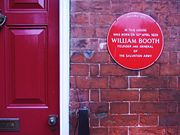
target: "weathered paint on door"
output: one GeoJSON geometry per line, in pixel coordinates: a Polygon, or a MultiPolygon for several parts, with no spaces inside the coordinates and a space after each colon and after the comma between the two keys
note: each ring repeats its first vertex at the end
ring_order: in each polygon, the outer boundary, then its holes
{"type": "Polygon", "coordinates": [[[58,65],[59,57],[59,43],[58,39],[59,35],[58,0],[0,0],[0,9],[3,14],[7,16],[7,22],[0,30],[0,118],[19,118],[20,122],[20,130],[15,132],[1,131],[0,135],[59,135],[59,122],[53,130],[48,124],[48,116],[52,114],[59,114],[59,63],[58,65]]]}

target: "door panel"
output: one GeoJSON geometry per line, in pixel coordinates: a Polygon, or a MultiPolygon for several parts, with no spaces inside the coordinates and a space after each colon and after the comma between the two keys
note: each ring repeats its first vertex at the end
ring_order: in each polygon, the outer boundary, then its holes
{"type": "MultiPolygon", "coordinates": [[[[59,122],[56,126],[52,127],[48,125],[48,117],[53,114],[58,115],[59,113],[59,46],[59,29],[58,0],[0,0],[0,11],[7,16],[7,22],[0,30],[0,101],[0,118],[18,118],[20,123],[20,127],[18,131],[0,131],[0,135],[59,135],[59,122]]],[[[2,126],[2,122],[0,119],[0,126],[2,126]]]]}
{"type": "Polygon", "coordinates": [[[7,80],[6,82],[7,94],[8,104],[7,102],[8,107],[12,106],[12,105],[17,107],[23,105],[24,107],[29,106],[39,105],[42,104],[43,106],[47,104],[47,44],[46,46],[47,40],[47,36],[46,29],[44,28],[21,28],[23,27],[17,28],[8,28],[6,33],[7,33],[6,37],[7,41],[6,47],[6,70],[6,76],[7,80]]]}
{"type": "Polygon", "coordinates": [[[44,9],[46,8],[48,3],[47,4],[47,0],[7,0],[7,3],[6,4],[8,9],[19,9],[23,10],[21,9],[27,10],[32,9],[30,10],[35,9],[44,9]]]}
{"type": "Polygon", "coordinates": [[[8,26],[12,26],[17,25],[22,26],[26,25],[24,26],[34,26],[34,25],[38,27],[39,26],[45,26],[49,25],[48,14],[43,12],[44,13],[32,13],[34,14],[27,12],[29,13],[18,13],[14,11],[14,13],[10,13],[8,12],[7,11],[6,16],[8,16],[8,18],[6,24],[8,26]]]}

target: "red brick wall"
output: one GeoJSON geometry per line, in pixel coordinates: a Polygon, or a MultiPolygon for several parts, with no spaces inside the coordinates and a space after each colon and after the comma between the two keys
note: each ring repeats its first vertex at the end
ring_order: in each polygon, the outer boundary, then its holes
{"type": "Polygon", "coordinates": [[[71,0],[71,53],[70,88],[70,129],[71,135],[73,135],[76,123],[76,113],[79,107],[85,107],[89,108],[90,116],[91,135],[180,135],[180,0],[71,0]],[[106,38],[108,30],[112,22],[118,17],[123,14],[132,11],[136,11],[148,14],[154,18],[159,23],[164,35],[165,40],[163,53],[158,61],[150,67],[146,69],[138,71],[127,70],[116,64],[111,58],[107,50],[106,38]]]}

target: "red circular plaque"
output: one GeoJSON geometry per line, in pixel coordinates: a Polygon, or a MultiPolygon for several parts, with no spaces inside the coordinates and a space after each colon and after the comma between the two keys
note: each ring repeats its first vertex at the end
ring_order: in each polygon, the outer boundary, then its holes
{"type": "Polygon", "coordinates": [[[163,47],[163,35],[160,27],[154,19],[147,15],[140,13],[136,12],[132,12],[123,15],[118,18],[112,25],[109,31],[107,40],[108,42],[108,49],[112,57],[117,63],[126,68],[134,70],[137,70],[146,68],[152,65],[159,57],[162,51],[163,47]]]}

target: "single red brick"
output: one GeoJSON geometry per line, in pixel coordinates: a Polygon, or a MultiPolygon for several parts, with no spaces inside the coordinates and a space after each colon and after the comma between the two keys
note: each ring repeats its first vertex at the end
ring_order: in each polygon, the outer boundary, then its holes
{"type": "Polygon", "coordinates": [[[140,126],[157,126],[158,124],[158,116],[156,115],[140,115],[140,126]]]}
{"type": "Polygon", "coordinates": [[[71,57],[70,60],[71,63],[84,63],[85,59],[82,53],[74,52],[71,57]]]}
{"type": "Polygon", "coordinates": [[[165,63],[165,64],[169,62],[169,52],[165,51],[163,52],[161,53],[163,54],[161,54],[159,59],[158,59],[157,63],[165,63]]]}
{"type": "Polygon", "coordinates": [[[110,106],[110,113],[115,114],[124,114],[129,112],[129,104],[127,103],[111,103],[110,106]]]}
{"type": "Polygon", "coordinates": [[[88,13],[84,13],[80,12],[82,13],[72,13],[71,16],[71,24],[74,25],[82,25],[80,26],[84,25],[88,25],[89,23],[89,14],[88,13]]]}
{"type": "Polygon", "coordinates": [[[87,77],[84,76],[80,77],[82,76],[77,76],[79,77],[76,77],[77,88],[108,88],[108,78],[100,77],[89,77],[85,76],[87,77]]]}
{"type": "Polygon", "coordinates": [[[178,60],[177,59],[178,55],[177,57],[177,52],[170,52],[170,57],[169,55],[170,59],[170,64],[177,64],[178,60]]]}
{"type": "Polygon", "coordinates": [[[131,113],[164,113],[168,112],[167,107],[167,103],[158,103],[160,102],[154,103],[155,102],[151,103],[150,102],[146,103],[131,103],[131,107],[130,109],[131,113]]]}
{"type": "Polygon", "coordinates": [[[119,13],[123,13],[124,11],[125,8],[127,13],[129,10],[130,12],[130,7],[129,9],[130,4],[127,2],[120,2],[116,0],[114,0],[111,5],[112,6],[111,11],[111,12],[116,13],[119,15],[119,13]]]}
{"type": "Polygon", "coordinates": [[[71,27],[71,37],[74,38],[90,38],[95,37],[95,29],[94,28],[89,26],[90,27],[71,27]]]}
{"type": "Polygon", "coordinates": [[[169,87],[171,88],[178,89],[178,77],[176,76],[172,76],[170,77],[169,78],[169,87]]]}
{"type": "Polygon", "coordinates": [[[140,95],[140,100],[143,101],[158,101],[159,99],[159,91],[157,90],[141,90],[140,95]]]}
{"type": "Polygon", "coordinates": [[[71,89],[70,93],[70,97],[71,101],[80,102],[85,102],[89,101],[89,90],[85,90],[71,89]]]}
{"type": "MultiPolygon", "coordinates": [[[[169,51],[173,51],[171,52],[177,51],[180,49],[179,42],[179,40],[177,39],[170,39],[165,42],[164,50],[169,53],[169,51]]],[[[168,61],[170,61],[169,59],[168,61]]],[[[169,37],[168,36],[168,38],[169,38],[169,37]]],[[[177,53],[178,53],[179,52],[177,52],[177,53]]],[[[165,63],[164,62],[164,64],[165,64],[165,63]]],[[[167,63],[166,62],[166,64],[167,64],[167,63]]]]}
{"type": "Polygon", "coordinates": [[[137,126],[138,124],[138,116],[136,115],[111,115],[105,118],[100,120],[101,126],[137,126]]]}
{"type": "Polygon", "coordinates": [[[113,128],[113,127],[109,129],[109,135],[127,135],[128,133],[128,128],[125,127],[121,128],[113,128]]]}
{"type": "Polygon", "coordinates": [[[108,53],[106,52],[101,52],[97,53],[94,53],[94,54],[90,59],[86,59],[87,62],[92,63],[109,63],[110,59],[110,57],[108,53]]]}
{"type": "Polygon", "coordinates": [[[91,11],[95,13],[109,13],[110,11],[110,1],[108,0],[102,0],[104,1],[100,0],[96,0],[92,2],[91,5],[91,11]]]}
{"type": "Polygon", "coordinates": [[[175,90],[171,89],[162,89],[161,91],[160,89],[160,94],[159,95],[160,101],[178,101],[179,103],[180,99],[179,96],[180,98],[180,91],[175,90]]]}
{"type": "Polygon", "coordinates": [[[107,32],[108,34],[109,27],[105,26],[100,26],[102,27],[98,27],[95,29],[96,33],[96,37],[101,38],[106,38],[107,36],[107,32]]]}
{"type": "Polygon", "coordinates": [[[150,11],[148,10],[154,11],[159,10],[157,11],[161,10],[158,8],[162,8],[158,6],[161,4],[161,3],[153,1],[154,0],[146,0],[144,4],[143,3],[143,7],[144,11],[150,11]]]}
{"type": "Polygon", "coordinates": [[[116,64],[101,64],[100,67],[100,73],[102,76],[109,75],[125,76],[134,76],[138,75],[138,72],[136,71],[134,71],[123,68],[120,66],[116,64]]]}
{"type": "Polygon", "coordinates": [[[180,19],[177,18],[180,18],[180,15],[178,14],[173,13],[171,14],[167,17],[167,21],[169,26],[179,26],[180,22],[180,19]]]}
{"type": "Polygon", "coordinates": [[[95,76],[99,75],[99,65],[90,65],[90,74],[91,76],[95,76]]]}
{"type": "Polygon", "coordinates": [[[129,6],[131,6],[131,10],[133,11],[134,10],[141,12],[143,9],[143,2],[141,1],[140,3],[140,0],[134,0],[131,2],[135,2],[129,6]]]}
{"type": "Polygon", "coordinates": [[[99,90],[90,90],[90,101],[94,101],[98,102],[99,100],[99,90]]]}
{"type": "Polygon", "coordinates": [[[71,1],[71,11],[72,13],[79,12],[89,12],[91,7],[91,2],[89,1],[71,1]]]}
{"type": "Polygon", "coordinates": [[[110,80],[110,88],[128,88],[128,78],[124,77],[111,77],[110,80]]]}
{"type": "Polygon", "coordinates": [[[159,120],[159,125],[162,126],[180,126],[180,115],[178,114],[167,114],[163,115],[160,115],[159,120]]]}
{"type": "Polygon", "coordinates": [[[108,135],[108,128],[91,128],[90,130],[90,134],[93,135],[108,135]]]}
{"type": "Polygon", "coordinates": [[[90,82],[89,77],[85,76],[80,76],[76,77],[76,84],[77,88],[90,88],[90,82]]]}
{"type": "Polygon", "coordinates": [[[167,107],[167,112],[170,113],[176,113],[177,111],[177,106],[178,106],[176,102],[168,102],[167,107]]]}
{"type": "Polygon", "coordinates": [[[130,135],[165,135],[165,129],[160,127],[137,127],[133,128],[130,128],[130,135]]]}
{"type": "Polygon", "coordinates": [[[90,103],[90,112],[93,113],[107,113],[109,109],[109,107],[108,103],[90,103]]]}
{"type": "Polygon", "coordinates": [[[180,75],[180,64],[162,64],[160,67],[160,75],[169,76],[176,76],[180,75]]]}
{"type": "Polygon", "coordinates": [[[91,14],[90,17],[90,23],[93,25],[101,25],[99,26],[106,25],[110,25],[114,20],[115,19],[112,14],[100,14],[94,13],[96,14],[91,14]]]}
{"type": "Polygon", "coordinates": [[[108,78],[106,77],[91,77],[90,80],[90,88],[108,88],[108,78]]]}
{"type": "Polygon", "coordinates": [[[162,78],[164,77],[134,77],[130,78],[130,84],[131,88],[167,88],[168,86],[168,81],[166,77],[162,78]]]}
{"type": "Polygon", "coordinates": [[[71,64],[70,69],[70,75],[75,76],[87,76],[89,73],[89,65],[85,64],[71,64]]]}
{"type": "Polygon", "coordinates": [[[179,34],[179,28],[176,26],[170,26],[172,27],[168,27],[169,34],[169,38],[172,39],[178,39],[179,37],[178,38],[179,34]]]}
{"type": "Polygon", "coordinates": [[[156,64],[152,65],[152,66],[141,71],[141,75],[144,76],[159,76],[159,64],[156,64]]]}
{"type": "Polygon", "coordinates": [[[111,89],[107,90],[102,90],[101,93],[101,100],[104,101],[138,101],[139,97],[139,91],[137,90],[130,90],[132,91],[124,90],[111,89]]]}

